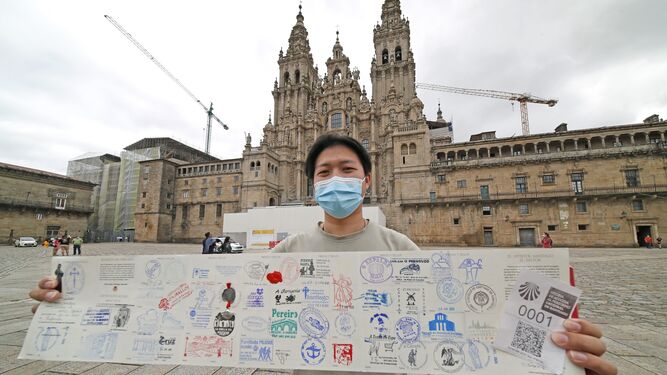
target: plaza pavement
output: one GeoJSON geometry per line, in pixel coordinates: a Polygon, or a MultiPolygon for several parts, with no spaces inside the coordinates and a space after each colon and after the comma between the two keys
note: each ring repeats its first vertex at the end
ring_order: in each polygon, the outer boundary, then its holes
{"type": "MultiPolygon", "coordinates": [[[[608,350],[606,356],[619,367],[619,373],[635,375],[667,374],[667,287],[665,283],[667,264],[667,249],[578,249],[571,249],[571,262],[576,270],[577,286],[583,290],[580,315],[602,326],[608,350]]],[[[41,248],[16,248],[8,246],[0,246],[0,374],[101,374],[106,375],[137,374],[202,374],[261,374],[269,372],[263,370],[184,366],[140,366],[125,364],[18,360],[17,357],[32,315],[30,309],[32,303],[27,294],[39,278],[48,273],[51,256],[40,256],[41,248]]],[[[199,254],[201,247],[193,244],[162,244],[107,243],[103,244],[83,244],[83,255],[154,254],[199,254]]]]}

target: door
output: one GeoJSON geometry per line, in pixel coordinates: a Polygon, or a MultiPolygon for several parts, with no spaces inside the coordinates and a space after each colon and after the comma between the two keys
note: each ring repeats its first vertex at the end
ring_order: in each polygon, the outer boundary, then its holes
{"type": "Polygon", "coordinates": [[[638,225],[637,227],[636,225],[637,243],[641,246],[645,246],[644,237],[645,239],[646,235],[650,235],[651,233],[651,226],[638,225]]]}
{"type": "Polygon", "coordinates": [[[535,238],[535,229],[533,228],[519,228],[519,234],[520,246],[533,247],[534,247],[536,243],[535,238]]]}
{"type": "Polygon", "coordinates": [[[493,244],[493,233],[491,228],[485,228],[484,231],[484,246],[492,246],[493,244]]]}
{"type": "Polygon", "coordinates": [[[480,191],[481,199],[484,200],[488,200],[489,198],[489,186],[487,185],[483,185],[481,186],[480,187],[480,191]]]}

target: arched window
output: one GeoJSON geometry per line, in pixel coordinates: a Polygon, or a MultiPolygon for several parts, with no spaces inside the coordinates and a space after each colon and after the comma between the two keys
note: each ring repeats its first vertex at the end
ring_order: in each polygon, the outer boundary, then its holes
{"type": "Polygon", "coordinates": [[[395,60],[397,61],[401,61],[402,59],[402,51],[400,46],[397,46],[395,49],[395,60]]]}
{"type": "Polygon", "coordinates": [[[252,162],[250,164],[250,170],[254,170],[255,166],[255,164],[256,163],[252,162]]]}
{"type": "Polygon", "coordinates": [[[342,126],[342,113],[338,112],[336,113],[334,113],[331,117],[331,127],[332,129],[341,128],[342,126]]]}
{"type": "Polygon", "coordinates": [[[363,147],[367,150],[369,149],[369,143],[368,139],[363,139],[362,142],[361,141],[363,147]]]}
{"type": "Polygon", "coordinates": [[[402,144],[401,147],[401,155],[408,155],[408,146],[406,144],[402,144]]]}
{"type": "Polygon", "coordinates": [[[326,114],[328,111],[328,106],[327,102],[323,102],[322,105],[322,114],[326,114]]]}
{"type": "Polygon", "coordinates": [[[295,83],[298,84],[300,83],[300,71],[297,69],[295,72],[295,83]]]}
{"type": "Polygon", "coordinates": [[[275,206],[275,198],[271,197],[269,200],[269,206],[275,206]]]}
{"type": "Polygon", "coordinates": [[[410,143],[409,148],[409,155],[416,154],[416,152],[417,148],[415,143],[410,143]]]}
{"type": "Polygon", "coordinates": [[[349,96],[346,100],[346,109],[347,111],[351,111],[352,109],[352,98],[350,97],[349,96]]]}
{"type": "Polygon", "coordinates": [[[441,152],[440,152],[438,153],[437,153],[436,157],[438,161],[442,161],[446,160],[446,156],[445,153],[441,152]]]}
{"type": "Polygon", "coordinates": [[[284,75],[284,85],[287,85],[289,82],[289,72],[285,72],[284,75]]]}
{"type": "Polygon", "coordinates": [[[382,52],[382,64],[387,64],[388,62],[388,50],[386,49],[385,48],[382,52]]]}
{"type": "Polygon", "coordinates": [[[341,71],[339,69],[335,69],[333,73],[333,82],[336,83],[340,82],[342,77],[341,71]]]}
{"type": "Polygon", "coordinates": [[[257,170],[261,169],[260,168],[260,163],[258,160],[255,165],[257,170]]]}

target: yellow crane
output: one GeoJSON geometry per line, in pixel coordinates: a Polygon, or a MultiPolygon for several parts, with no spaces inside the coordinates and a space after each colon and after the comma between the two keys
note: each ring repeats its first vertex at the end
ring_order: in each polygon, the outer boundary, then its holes
{"type": "Polygon", "coordinates": [[[226,130],[228,130],[228,126],[219,119],[213,112],[213,105],[211,102],[208,108],[186,87],[170,72],[144,47],[128,32],[117,22],[110,16],[105,15],[103,16],[126,37],[147,57],[194,100],[207,112],[208,119],[207,123],[206,132],[205,151],[208,155],[210,153],[211,133],[211,126],[212,120],[217,121],[226,130]]]}
{"type": "Polygon", "coordinates": [[[416,83],[416,87],[427,90],[455,93],[460,94],[503,99],[511,101],[516,101],[520,103],[522,130],[522,135],[530,135],[528,115],[527,103],[545,104],[552,108],[559,100],[554,99],[545,99],[528,94],[523,94],[500,91],[481,89],[472,89],[455,87],[425,83],[416,83]]]}

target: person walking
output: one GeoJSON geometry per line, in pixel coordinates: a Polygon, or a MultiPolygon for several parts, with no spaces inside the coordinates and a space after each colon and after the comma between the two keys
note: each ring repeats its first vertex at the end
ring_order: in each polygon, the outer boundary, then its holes
{"type": "Polygon", "coordinates": [[[83,239],[79,236],[77,235],[73,240],[72,242],[73,246],[73,255],[81,255],[81,246],[83,242],[83,239]]]}
{"type": "Polygon", "coordinates": [[[552,248],[553,246],[553,242],[548,232],[544,232],[541,242],[543,248],[552,248]]]}
{"type": "Polygon", "coordinates": [[[653,242],[652,238],[649,233],[644,238],[644,244],[647,249],[651,249],[653,244],[652,242],[653,242]]]}
{"type": "Polygon", "coordinates": [[[69,254],[69,236],[63,235],[60,241],[60,244],[61,252],[64,256],[68,256],[69,254]]]}
{"type": "Polygon", "coordinates": [[[656,244],[657,248],[661,249],[662,247],[662,239],[660,236],[656,238],[656,244]]]}
{"type": "Polygon", "coordinates": [[[40,257],[42,257],[46,256],[47,252],[48,252],[49,242],[47,239],[45,239],[42,244],[43,249],[41,253],[40,252],[40,257]]]}
{"type": "Polygon", "coordinates": [[[206,232],[205,235],[205,237],[202,242],[202,254],[208,254],[210,246],[212,245],[215,239],[211,237],[211,236],[210,232],[206,232]]]}
{"type": "Polygon", "coordinates": [[[60,239],[56,237],[56,238],[53,239],[53,256],[57,256],[59,251],[60,251],[60,239]]]}

